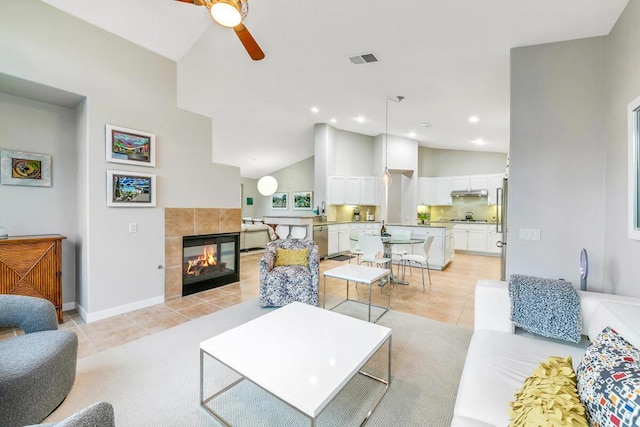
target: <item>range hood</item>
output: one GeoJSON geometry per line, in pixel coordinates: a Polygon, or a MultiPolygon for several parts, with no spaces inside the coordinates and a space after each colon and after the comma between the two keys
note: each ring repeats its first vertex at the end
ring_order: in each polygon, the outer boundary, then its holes
{"type": "Polygon", "coordinates": [[[486,189],[470,189],[468,190],[455,190],[451,192],[451,196],[454,197],[484,197],[488,196],[488,190],[486,189]]]}

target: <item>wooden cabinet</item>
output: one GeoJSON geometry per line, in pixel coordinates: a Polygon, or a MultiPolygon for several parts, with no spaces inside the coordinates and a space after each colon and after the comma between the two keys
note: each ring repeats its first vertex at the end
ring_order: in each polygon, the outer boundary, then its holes
{"type": "Polygon", "coordinates": [[[434,205],[435,195],[435,178],[425,177],[420,178],[420,191],[419,204],[426,205],[434,205]]]}
{"type": "Polygon", "coordinates": [[[455,249],[459,250],[484,253],[488,252],[488,234],[490,225],[484,224],[455,224],[455,249]]]}
{"type": "Polygon", "coordinates": [[[67,238],[59,235],[36,235],[32,236],[15,236],[0,240],[0,294],[25,295],[47,299],[52,302],[56,309],[58,321],[62,323],[62,293],[61,289],[62,263],[62,240],[67,238]]]}
{"type": "Polygon", "coordinates": [[[350,228],[349,224],[336,224],[328,226],[328,255],[330,256],[339,254],[343,252],[349,251],[350,245],[349,232],[350,228]]]}
{"type": "Polygon", "coordinates": [[[345,204],[346,194],[346,181],[344,176],[330,176],[329,179],[328,204],[331,205],[340,205],[345,204]]]}
{"type": "Polygon", "coordinates": [[[439,177],[434,179],[435,185],[435,196],[433,201],[433,205],[442,206],[452,206],[451,190],[452,192],[452,181],[451,177],[439,177]]]}

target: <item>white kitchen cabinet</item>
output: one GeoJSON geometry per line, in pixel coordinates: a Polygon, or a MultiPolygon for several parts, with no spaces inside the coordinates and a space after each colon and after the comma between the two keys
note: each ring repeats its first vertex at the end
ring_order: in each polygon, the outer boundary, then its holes
{"type": "Polygon", "coordinates": [[[469,176],[469,189],[472,190],[483,189],[487,189],[488,183],[488,176],[486,175],[472,175],[474,176],[469,176]]]}
{"type": "Polygon", "coordinates": [[[433,205],[435,198],[435,178],[427,177],[421,177],[419,183],[420,181],[420,191],[418,203],[424,205],[433,205]]]}
{"type": "Polygon", "coordinates": [[[343,176],[329,176],[329,181],[328,204],[331,205],[340,205],[345,204],[346,196],[346,178],[343,176]]]}
{"type": "Polygon", "coordinates": [[[488,229],[489,225],[485,224],[455,224],[454,228],[455,244],[455,249],[474,252],[488,252],[488,229]]]}
{"type": "Polygon", "coordinates": [[[376,205],[375,182],[375,177],[369,176],[329,176],[329,205],[376,205]]]}
{"type": "Polygon", "coordinates": [[[334,224],[328,225],[328,255],[330,256],[339,254],[350,250],[350,243],[349,236],[350,226],[347,222],[346,224],[334,224]]]}
{"type": "Polygon", "coordinates": [[[434,178],[435,192],[435,197],[433,201],[433,205],[440,206],[452,206],[451,190],[452,192],[452,181],[451,177],[438,177],[434,178]]]}
{"type": "Polygon", "coordinates": [[[452,191],[462,191],[469,190],[469,176],[453,176],[455,177],[451,177],[451,181],[452,185],[451,187],[452,191]]]}
{"type": "Polygon", "coordinates": [[[491,174],[487,176],[488,201],[488,205],[495,205],[500,202],[496,199],[497,188],[502,188],[504,174],[491,174]]]}
{"type": "Polygon", "coordinates": [[[360,190],[361,194],[360,205],[376,205],[376,178],[372,176],[365,176],[361,178],[360,190]]]}

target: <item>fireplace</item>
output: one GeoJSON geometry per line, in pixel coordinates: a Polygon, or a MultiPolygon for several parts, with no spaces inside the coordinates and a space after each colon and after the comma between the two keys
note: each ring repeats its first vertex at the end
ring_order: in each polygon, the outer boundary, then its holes
{"type": "Polygon", "coordinates": [[[224,233],[218,234],[191,236],[183,236],[182,297],[187,295],[239,281],[239,233],[224,233]]]}

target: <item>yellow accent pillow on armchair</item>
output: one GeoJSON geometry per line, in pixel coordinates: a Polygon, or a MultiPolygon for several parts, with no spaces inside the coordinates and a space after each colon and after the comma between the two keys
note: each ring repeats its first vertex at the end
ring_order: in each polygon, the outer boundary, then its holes
{"type": "Polygon", "coordinates": [[[282,266],[295,265],[308,266],[308,261],[309,253],[308,249],[288,249],[276,248],[276,256],[274,264],[274,267],[282,266]]]}

